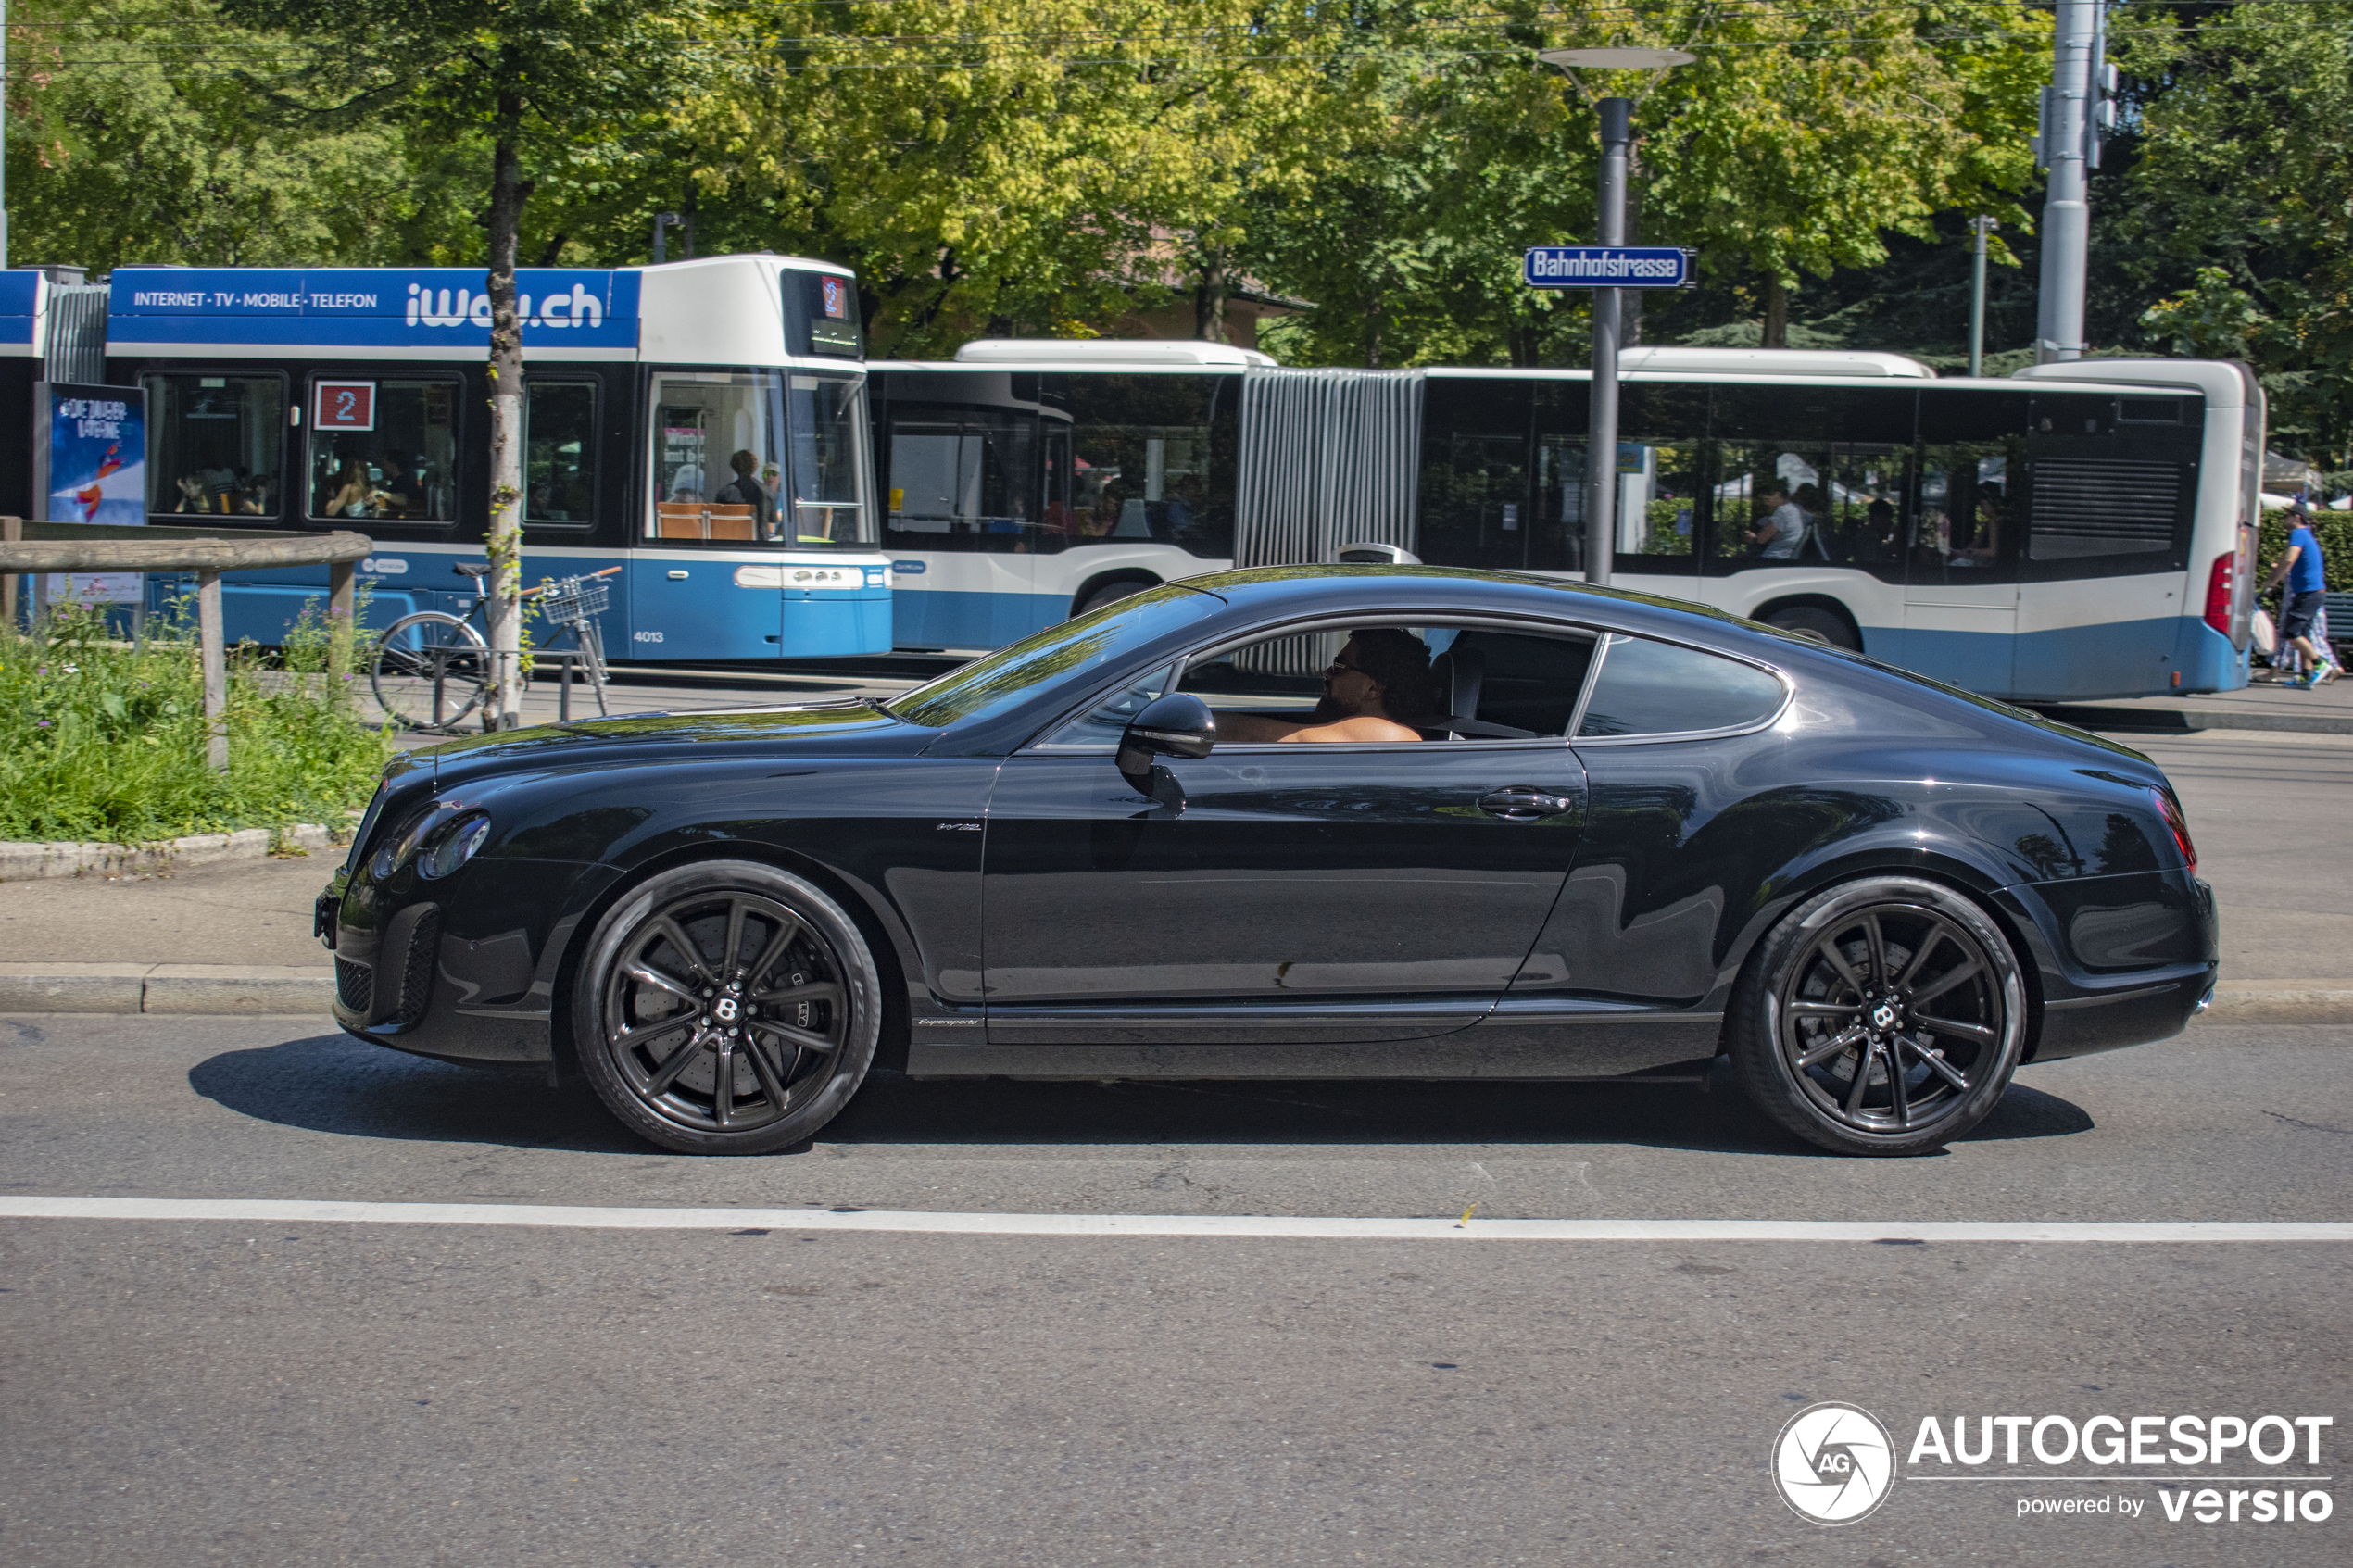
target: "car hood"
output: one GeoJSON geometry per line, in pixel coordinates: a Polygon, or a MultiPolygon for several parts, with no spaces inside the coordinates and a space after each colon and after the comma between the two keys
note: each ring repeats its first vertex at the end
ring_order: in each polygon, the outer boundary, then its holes
{"type": "Polygon", "coordinates": [[[891,755],[918,752],[940,733],[935,729],[909,724],[862,700],[791,707],[711,710],[573,721],[447,742],[411,755],[413,765],[431,767],[438,789],[508,773],[530,773],[704,757],[820,749],[835,754],[891,755]]]}

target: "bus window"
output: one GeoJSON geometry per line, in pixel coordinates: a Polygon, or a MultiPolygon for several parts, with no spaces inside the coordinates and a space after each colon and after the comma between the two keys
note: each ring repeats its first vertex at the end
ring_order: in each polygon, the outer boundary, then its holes
{"type": "Polygon", "coordinates": [[[1548,433],[1536,458],[1538,495],[1529,495],[1529,436],[1532,419],[1562,432],[1582,418],[1582,399],[1574,412],[1532,401],[1554,390],[1525,382],[1433,378],[1426,383],[1417,500],[1417,555],[1431,564],[1491,569],[1581,570],[1581,550],[1582,501],[1571,493],[1582,483],[1582,439],[1548,433]],[[1572,504],[1570,543],[1562,540],[1562,496],[1572,504]]]}
{"type": "Polygon", "coordinates": [[[314,406],[310,419],[308,516],[321,520],[374,520],[441,522],[455,521],[456,383],[443,380],[366,380],[322,377],[313,382],[314,406]]]}
{"type": "Polygon", "coordinates": [[[285,382],[279,374],[173,374],[145,376],[152,443],[147,506],[150,513],[202,513],[275,518],[280,514],[283,433],[288,425],[285,382]]]}
{"type": "Polygon", "coordinates": [[[790,407],[792,515],[788,522],[795,544],[873,547],[876,537],[863,496],[865,427],[863,383],[852,377],[796,373],[790,377],[790,407]]]}
{"type": "Polygon", "coordinates": [[[673,542],[776,543],[784,540],[779,517],[785,414],[780,371],[757,370],[660,372],[652,377],[652,495],[646,526],[647,538],[673,542]]]}
{"type": "Polygon", "coordinates": [[[2020,549],[2020,509],[2019,487],[2025,468],[2020,442],[2012,440],[1936,445],[1923,447],[1919,468],[1916,523],[1911,537],[1909,581],[1915,585],[1959,586],[2016,581],[2020,549]]]}
{"type": "Polygon", "coordinates": [[[894,404],[890,412],[888,542],[892,548],[1026,552],[1037,548],[1046,529],[1037,495],[1040,472],[1036,416],[1019,411],[938,404],[894,404]]]}
{"type": "Polygon", "coordinates": [[[1192,375],[1073,375],[1047,379],[1067,383],[1066,400],[1074,417],[1070,429],[1071,470],[1066,519],[1049,519],[1046,549],[1093,542],[1155,541],[1176,545],[1192,556],[1214,558],[1232,554],[1234,475],[1233,378],[1192,375]]]}
{"type": "Polygon", "coordinates": [[[597,384],[584,381],[542,381],[535,377],[526,382],[525,416],[525,521],[532,524],[585,525],[594,521],[597,384]]]}
{"type": "Polygon", "coordinates": [[[1902,508],[1917,412],[1915,391],[1780,386],[1718,388],[1714,425],[1716,474],[1711,571],[1719,574],[1761,568],[1857,567],[1892,582],[1903,580],[1902,508]]]}
{"type": "Polygon", "coordinates": [[[2028,452],[2032,466],[2030,515],[2023,519],[2026,576],[2045,581],[2179,571],[2187,565],[2203,410],[2196,398],[2115,399],[2094,394],[2042,393],[2035,396],[2028,452]]]}

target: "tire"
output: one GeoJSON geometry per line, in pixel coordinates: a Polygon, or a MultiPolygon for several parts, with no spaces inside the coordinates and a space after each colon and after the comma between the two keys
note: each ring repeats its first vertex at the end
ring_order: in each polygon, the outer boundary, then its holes
{"type": "Polygon", "coordinates": [[[1766,1115],[1804,1140],[1843,1154],[1902,1156],[1931,1152],[1976,1127],[2002,1098],[2022,1051],[2029,1018],[2026,986],[2017,956],[1998,925],[1977,904],[1944,885],[1906,876],[1878,876],[1842,884],[1806,900],[1769,932],[1735,987],[1728,1042],[1732,1069],[1744,1093],[1766,1115]]]}
{"type": "Polygon", "coordinates": [[[1822,642],[1833,646],[1855,652],[1862,652],[1859,638],[1842,616],[1818,607],[1799,605],[1783,608],[1767,618],[1765,623],[1780,630],[1822,642]]]}
{"type": "Polygon", "coordinates": [[[406,616],[388,626],[378,640],[371,670],[371,689],[388,721],[407,730],[445,729],[457,724],[484,701],[490,669],[485,643],[470,623],[442,612],[425,611],[406,616]]]}
{"type": "Polygon", "coordinates": [[[1158,584],[1132,580],[1122,580],[1104,584],[1088,593],[1073,616],[1087,614],[1140,593],[1158,584]]]}
{"type": "Polygon", "coordinates": [[[761,863],[730,860],[699,862],[656,874],[624,895],[597,925],[579,967],[573,996],[573,1037],[581,1071],[608,1110],[631,1131],[665,1148],[690,1154],[749,1155],[771,1152],[804,1141],[840,1112],[864,1080],[878,1041],[883,1003],[878,971],[859,928],[832,898],[806,880],[761,863]]]}

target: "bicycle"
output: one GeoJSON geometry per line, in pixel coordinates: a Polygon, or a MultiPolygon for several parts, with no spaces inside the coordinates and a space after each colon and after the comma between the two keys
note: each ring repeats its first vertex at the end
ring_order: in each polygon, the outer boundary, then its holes
{"type": "MultiPolygon", "coordinates": [[[[475,600],[463,617],[438,611],[419,611],[392,622],[378,640],[370,677],[376,700],[390,722],[412,730],[447,730],[489,702],[496,683],[487,642],[474,621],[487,622],[486,564],[459,564],[455,570],[474,582],[475,600]]],[[[601,580],[623,570],[618,566],[523,590],[522,598],[535,601],[547,627],[546,640],[527,645],[527,653],[560,651],[565,662],[563,705],[567,717],[573,660],[585,666],[601,715],[608,713],[604,690],[608,678],[596,616],[609,606],[609,592],[601,580]],[[569,633],[575,649],[553,650],[555,639],[569,633]]]]}

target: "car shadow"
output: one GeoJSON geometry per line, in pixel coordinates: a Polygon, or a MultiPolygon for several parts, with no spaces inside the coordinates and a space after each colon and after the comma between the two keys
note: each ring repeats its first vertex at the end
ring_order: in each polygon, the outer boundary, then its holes
{"type": "MultiPolygon", "coordinates": [[[[1755,1155],[1820,1155],[1760,1115],[1720,1078],[1713,1093],[1687,1082],[1580,1082],[1577,1083],[1270,1080],[1202,1082],[919,1080],[878,1073],[820,1135],[826,1143],[967,1145],[1205,1145],[1623,1144],[1755,1155]]],[[[617,1124],[582,1085],[551,1090],[537,1072],[487,1071],[401,1055],[337,1034],[219,1054],[190,1069],[189,1083],[198,1095],[252,1119],[339,1135],[613,1153],[648,1153],[653,1147],[617,1124]]],[[[2075,1103],[2015,1083],[2000,1105],[1963,1143],[2066,1136],[2092,1130],[2094,1119],[2075,1103]]]]}

